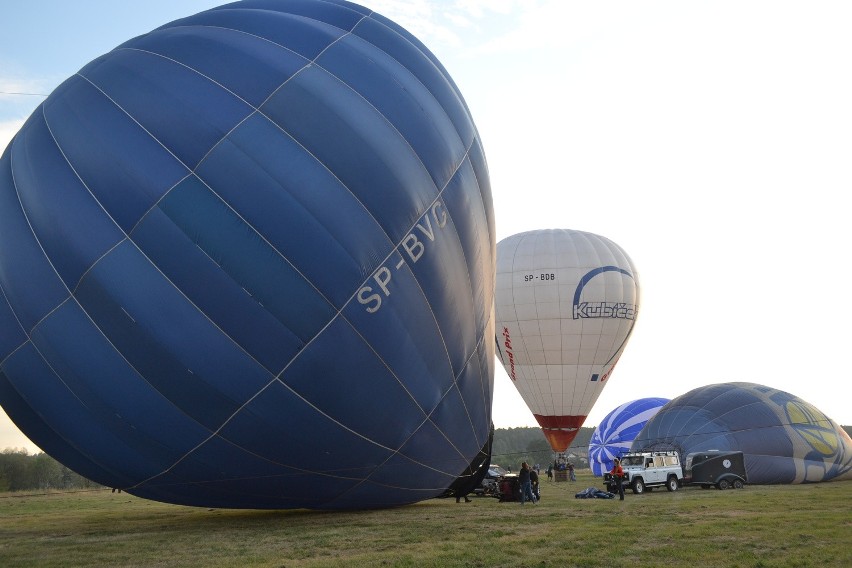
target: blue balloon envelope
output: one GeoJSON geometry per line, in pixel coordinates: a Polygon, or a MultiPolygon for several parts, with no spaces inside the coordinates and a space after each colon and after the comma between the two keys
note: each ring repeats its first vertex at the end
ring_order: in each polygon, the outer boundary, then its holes
{"type": "Polygon", "coordinates": [[[631,451],[677,449],[684,458],[690,453],[712,450],[743,452],[748,481],[752,484],[787,484],[852,479],[852,441],[847,433],[823,413],[805,401],[789,393],[754,383],[734,382],[709,385],[695,389],[672,400],[648,422],[633,442],[631,451]]]}
{"type": "Polygon", "coordinates": [[[495,232],[487,167],[479,136],[461,94],[437,59],[406,30],[365,8],[343,1],[241,1],[179,20],[129,41],[88,64],[51,94],[17,133],[0,162],[0,402],[27,437],[62,463],[93,480],[153,500],[210,507],[351,509],[397,506],[439,495],[481,457],[489,437],[494,366],[493,323],[495,232]]]}
{"type": "Polygon", "coordinates": [[[614,459],[628,452],[634,439],[640,432],[645,425],[670,399],[650,397],[634,400],[623,404],[608,413],[595,430],[589,442],[589,461],[592,472],[595,476],[601,476],[612,469],[614,459]]]}

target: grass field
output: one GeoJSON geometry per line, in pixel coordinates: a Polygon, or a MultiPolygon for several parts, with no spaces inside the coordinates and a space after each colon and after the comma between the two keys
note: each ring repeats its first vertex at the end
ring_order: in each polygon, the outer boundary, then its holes
{"type": "Polygon", "coordinates": [[[398,509],[357,512],[259,511],[190,508],[147,501],[109,490],[39,495],[0,494],[0,567],[102,566],[257,567],[424,566],[506,567],[623,566],[650,568],[661,566],[762,567],[852,567],[852,481],[790,486],[748,486],[744,489],[723,491],[688,488],[672,493],[660,489],[638,496],[628,492],[624,500],[576,500],[573,493],[602,482],[584,471],[575,483],[544,483],[540,504],[501,503],[490,497],[473,497],[473,503],[456,503],[454,499],[435,499],[398,509]]]}

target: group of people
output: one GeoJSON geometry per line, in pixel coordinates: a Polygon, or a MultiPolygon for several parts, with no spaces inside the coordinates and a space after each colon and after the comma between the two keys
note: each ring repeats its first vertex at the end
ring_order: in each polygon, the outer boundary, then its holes
{"type": "Polygon", "coordinates": [[[573,463],[561,461],[558,460],[552,464],[549,464],[546,472],[548,479],[548,481],[552,481],[554,476],[554,471],[567,471],[570,481],[576,481],[576,477],[573,463]]]}
{"type": "MultiPolygon", "coordinates": [[[[539,473],[539,466],[531,467],[528,463],[523,461],[518,476],[518,481],[520,493],[520,502],[523,506],[527,500],[536,505],[540,498],[539,473]]],[[[624,475],[620,460],[616,458],[613,466],[609,473],[613,476],[618,492],[620,500],[624,500],[624,492],[622,482],[624,475]]],[[[570,474],[571,481],[575,481],[574,469],[573,464],[568,463],[565,467],[570,474]]],[[[471,502],[466,494],[456,493],[456,503],[462,499],[466,502],[471,502]]],[[[546,472],[549,480],[551,480],[555,469],[554,465],[549,464],[546,472]]]]}

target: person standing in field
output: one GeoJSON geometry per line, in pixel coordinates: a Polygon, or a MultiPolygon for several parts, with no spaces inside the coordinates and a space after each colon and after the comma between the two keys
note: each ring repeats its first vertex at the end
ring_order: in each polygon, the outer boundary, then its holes
{"type": "Polygon", "coordinates": [[[524,505],[527,498],[534,504],[537,502],[532,491],[531,483],[530,468],[526,462],[522,462],[518,480],[519,480],[521,499],[521,504],[524,505]]]}
{"type": "Polygon", "coordinates": [[[618,490],[620,500],[624,500],[624,491],[622,482],[624,474],[623,470],[620,463],[620,461],[617,457],[614,461],[613,467],[610,472],[618,490]]]}
{"type": "Polygon", "coordinates": [[[539,474],[535,467],[530,470],[530,479],[532,492],[535,498],[536,503],[540,498],[539,474]]]}

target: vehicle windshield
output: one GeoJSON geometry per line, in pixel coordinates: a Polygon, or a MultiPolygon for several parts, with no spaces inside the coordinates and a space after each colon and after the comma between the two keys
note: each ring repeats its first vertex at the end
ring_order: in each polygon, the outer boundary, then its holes
{"type": "Polygon", "coordinates": [[[622,458],[622,466],[639,466],[643,465],[644,458],[641,456],[626,456],[622,458]]]}

